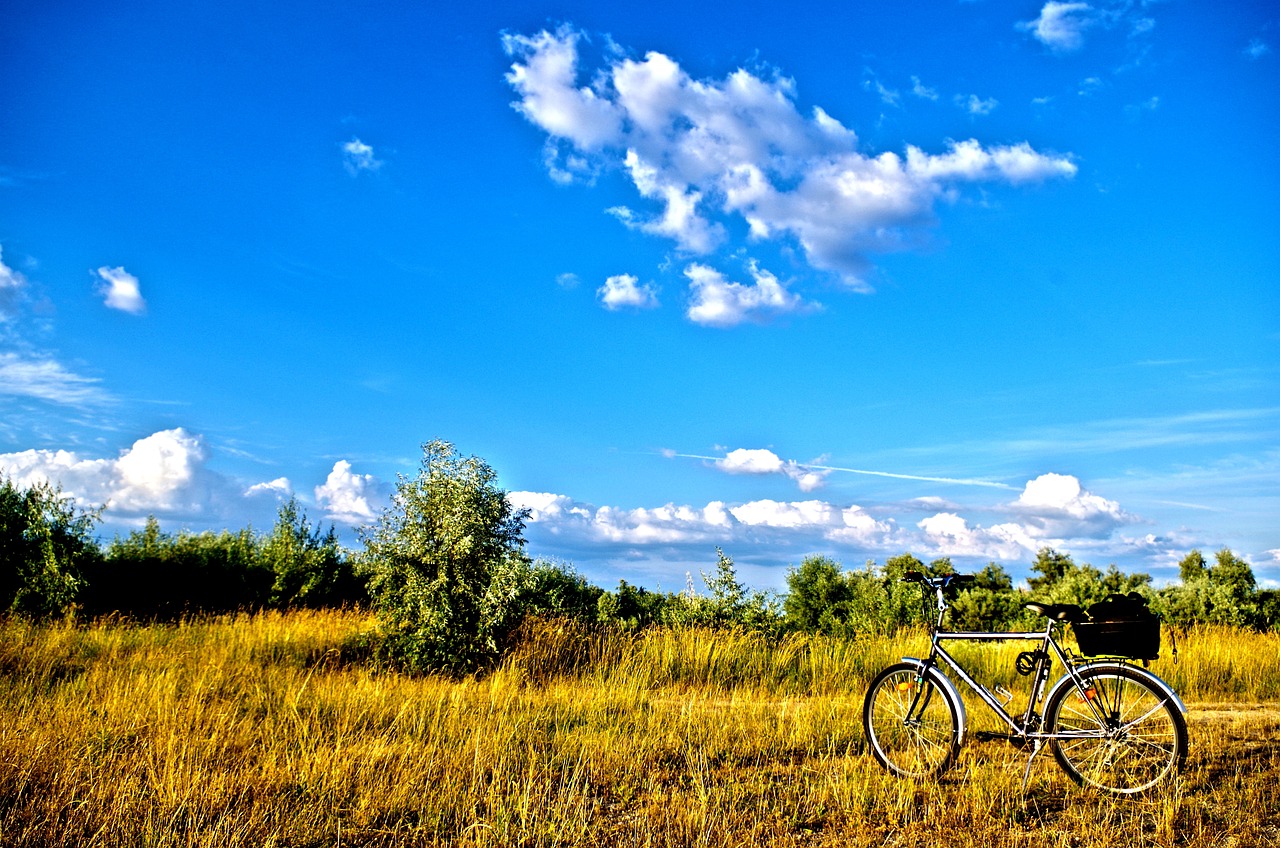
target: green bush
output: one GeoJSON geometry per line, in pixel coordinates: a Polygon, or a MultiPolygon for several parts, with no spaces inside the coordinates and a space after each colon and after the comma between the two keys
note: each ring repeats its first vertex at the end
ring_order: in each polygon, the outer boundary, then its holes
{"type": "Polygon", "coordinates": [[[23,490],[6,477],[0,480],[0,610],[42,618],[60,615],[68,611],[77,600],[84,584],[84,571],[92,568],[100,553],[91,535],[98,518],[98,512],[82,510],[58,489],[43,481],[23,490]]]}
{"type": "Polygon", "coordinates": [[[365,550],[358,556],[358,566],[367,577],[370,598],[381,620],[385,648],[393,660],[410,670],[465,674],[484,667],[498,657],[521,614],[521,599],[527,596],[530,568],[522,536],[526,511],[515,511],[497,483],[494,470],[478,457],[461,457],[450,442],[435,441],[424,445],[421,465],[416,478],[401,478],[391,504],[374,527],[364,533],[365,550]]]}

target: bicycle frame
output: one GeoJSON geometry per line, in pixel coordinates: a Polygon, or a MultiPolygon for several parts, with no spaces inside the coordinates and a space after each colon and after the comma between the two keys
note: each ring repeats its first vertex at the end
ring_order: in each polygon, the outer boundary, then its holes
{"type": "MultiPolygon", "coordinates": [[[[937,617],[932,629],[930,654],[924,659],[904,656],[903,661],[918,667],[921,675],[935,680],[948,691],[960,712],[960,739],[964,740],[967,723],[966,707],[954,684],[940,667],[949,669],[1000,718],[1009,729],[1011,738],[1035,741],[1037,746],[1047,740],[1072,738],[1080,734],[1073,732],[1043,733],[1036,708],[1042,701],[1046,702],[1063,686],[1074,685],[1097,718],[1104,718],[1093,699],[1088,697],[1081,681],[1081,672],[1098,667],[1124,667],[1132,669],[1148,679],[1185,715],[1186,707],[1169,685],[1155,674],[1121,660],[1099,660],[1080,662],[1072,659],[1053,636],[1059,624],[1051,619],[1042,631],[1000,632],[943,630],[942,623],[948,605],[942,587],[933,587],[936,594],[937,617]],[[942,645],[943,641],[980,642],[1024,641],[1039,643],[1030,694],[1026,708],[1021,717],[1011,715],[994,692],[976,680],[942,645]],[[1054,657],[1061,665],[1065,672],[1046,692],[1045,688],[1054,657]]],[[[913,714],[917,705],[914,701],[908,712],[913,714]]]]}
{"type": "Polygon", "coordinates": [[[933,590],[937,615],[932,624],[929,653],[925,658],[907,657],[881,671],[870,684],[863,706],[863,726],[874,754],[884,768],[903,777],[934,776],[951,767],[969,731],[965,704],[951,677],[964,684],[1002,721],[1007,732],[977,731],[978,739],[1003,739],[1032,746],[1022,778],[1025,794],[1035,757],[1047,746],[1062,769],[1078,783],[1122,795],[1145,793],[1185,764],[1187,745],[1186,707],[1164,680],[1122,655],[1089,659],[1064,648],[1059,641],[1062,625],[1089,619],[1077,605],[1030,603],[1026,606],[1047,618],[1043,629],[1005,632],[944,630],[948,591],[975,581],[971,574],[931,577],[909,570],[902,580],[921,583],[926,610],[933,590]],[[980,683],[948,649],[955,642],[1005,642],[1028,642],[1036,647],[1018,655],[1017,672],[1032,676],[1026,710],[1009,710],[1015,695],[1003,686],[980,683]],[[1064,671],[1050,686],[1050,672],[1056,659],[1064,671]]]}

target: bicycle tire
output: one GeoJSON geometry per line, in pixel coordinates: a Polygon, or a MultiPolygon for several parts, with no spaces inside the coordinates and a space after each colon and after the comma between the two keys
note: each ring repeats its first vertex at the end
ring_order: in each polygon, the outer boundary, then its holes
{"type": "Polygon", "coordinates": [[[1084,670],[1081,674],[1082,687],[1064,686],[1046,706],[1046,727],[1050,733],[1080,733],[1077,737],[1049,740],[1056,762],[1077,783],[1118,795],[1136,795],[1146,793],[1183,768],[1189,746],[1186,721],[1178,707],[1137,669],[1114,666],[1084,670]]]}
{"type": "Polygon", "coordinates": [[[924,778],[941,774],[952,765],[960,749],[960,712],[949,693],[930,677],[921,675],[918,667],[908,663],[899,663],[882,670],[871,684],[864,701],[863,728],[875,759],[888,771],[901,777],[924,778]]]}

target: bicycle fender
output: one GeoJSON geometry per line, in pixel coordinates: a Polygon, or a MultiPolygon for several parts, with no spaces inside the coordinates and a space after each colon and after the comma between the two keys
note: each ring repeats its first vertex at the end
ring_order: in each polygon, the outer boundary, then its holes
{"type": "MultiPolygon", "coordinates": [[[[959,733],[959,744],[963,745],[966,736],[967,726],[967,716],[964,702],[953,682],[936,665],[927,669],[928,677],[945,691],[955,705],[958,713],[959,733]]],[[[922,672],[925,672],[926,661],[922,659],[903,656],[902,661],[917,668],[922,672]]]]}
{"type": "MultiPolygon", "coordinates": [[[[1147,669],[1124,663],[1108,660],[1098,660],[1076,666],[1077,673],[1083,673],[1090,670],[1112,670],[1125,669],[1138,674],[1148,681],[1165,697],[1173,703],[1184,716],[1187,714],[1187,708],[1181,699],[1168,683],[1147,669]]],[[[1044,703],[1049,703],[1060,688],[1072,685],[1072,679],[1070,673],[1064,673],[1050,688],[1044,697],[1044,703]]]]}

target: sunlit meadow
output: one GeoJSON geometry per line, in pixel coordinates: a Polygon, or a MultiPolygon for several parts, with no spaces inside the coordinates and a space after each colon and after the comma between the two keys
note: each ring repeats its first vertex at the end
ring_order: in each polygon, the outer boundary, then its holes
{"type": "MultiPolygon", "coordinates": [[[[150,626],[106,622],[40,626],[13,620],[0,624],[0,840],[4,846],[397,846],[404,845],[525,846],[949,845],[958,846],[1273,845],[1280,841],[1280,635],[1198,628],[1179,634],[1176,665],[1169,652],[1153,666],[1188,702],[1191,746],[1187,770],[1164,790],[1141,800],[1116,800],[1076,787],[1045,753],[1036,759],[1025,795],[1021,784],[1027,753],[1000,742],[969,742],[957,767],[939,782],[916,783],[887,776],[864,749],[859,710],[869,676],[902,654],[920,654],[926,641],[920,632],[846,642],[798,635],[773,644],[751,634],[656,629],[634,634],[556,622],[533,622],[502,666],[478,679],[410,677],[376,667],[365,647],[375,622],[359,611],[247,615],[150,626]]],[[[1016,693],[1023,682],[1011,669],[1018,645],[979,648],[966,657],[1016,693]]],[[[971,700],[970,717],[980,728],[983,709],[971,700]]]]}

